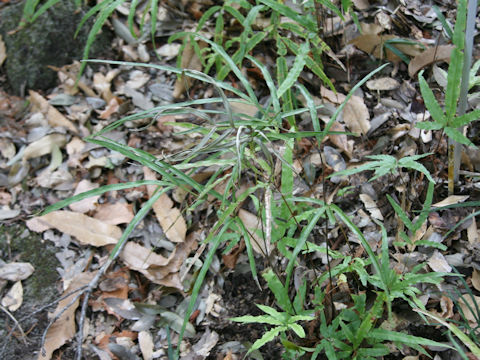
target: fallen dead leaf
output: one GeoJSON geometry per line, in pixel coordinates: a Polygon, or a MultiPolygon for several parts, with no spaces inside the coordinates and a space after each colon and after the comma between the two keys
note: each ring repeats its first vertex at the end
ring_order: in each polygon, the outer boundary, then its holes
{"type": "Polygon", "coordinates": [[[0,279],[12,281],[18,281],[26,279],[33,273],[34,267],[30,263],[22,262],[13,262],[11,263],[7,263],[0,267],[0,279]]]}
{"type": "Polygon", "coordinates": [[[444,256],[439,251],[435,251],[431,258],[427,262],[431,269],[436,272],[451,272],[452,270],[451,266],[448,264],[444,256]]]}
{"type": "Polygon", "coordinates": [[[360,194],[359,196],[361,200],[364,204],[366,209],[371,215],[374,218],[379,220],[383,220],[384,219],[382,214],[376,203],[369,194],[360,194]]]}
{"type": "Polygon", "coordinates": [[[352,96],[346,104],[343,110],[343,120],[345,124],[352,132],[363,135],[367,133],[370,128],[370,123],[369,121],[370,117],[368,109],[364,102],[360,97],[356,96],[352,96]]]}
{"type": "MultiPolygon", "coordinates": [[[[343,134],[330,134],[329,137],[330,141],[346,154],[349,158],[353,158],[352,157],[354,142],[353,140],[348,140],[347,135],[343,134]]],[[[329,131],[341,132],[345,132],[345,128],[342,124],[338,122],[334,122],[329,131]]]]}
{"type": "Polygon", "coordinates": [[[449,196],[443,200],[432,205],[432,208],[437,208],[441,207],[455,204],[463,202],[469,198],[469,196],[467,195],[453,195],[449,196]]]}
{"type": "Polygon", "coordinates": [[[472,278],[472,284],[474,288],[478,291],[480,291],[480,271],[476,270],[478,269],[473,269],[472,278]]]}
{"type": "Polygon", "coordinates": [[[112,80],[120,73],[120,69],[115,69],[111,70],[105,75],[101,73],[95,73],[93,77],[94,87],[101,95],[101,96],[108,104],[113,97],[114,97],[110,89],[112,80]]]}
{"type": "Polygon", "coordinates": [[[2,297],[1,305],[7,308],[8,308],[9,311],[13,312],[19,309],[21,306],[23,302],[23,287],[21,281],[16,281],[13,285],[3,298],[2,297]]]}
{"type": "Polygon", "coordinates": [[[471,296],[464,296],[458,299],[458,303],[464,314],[466,319],[468,320],[471,326],[475,328],[478,324],[477,323],[475,314],[473,313],[471,309],[475,310],[476,308],[475,303],[480,305],[480,297],[478,296],[473,295],[473,300],[471,296]]]}
{"type": "Polygon", "coordinates": [[[50,228],[55,228],[60,231],[76,237],[80,243],[84,245],[103,246],[110,244],[116,244],[122,235],[122,231],[119,227],[105,223],[92,217],[87,216],[83,214],[64,210],[54,211],[45,215],[28,220],[26,225],[32,230],[42,228],[40,223],[50,228]]]}
{"type": "Polygon", "coordinates": [[[140,331],[138,335],[138,341],[141,352],[144,360],[151,360],[153,357],[154,344],[152,335],[147,331],[140,331]]]}
{"type": "Polygon", "coordinates": [[[265,256],[271,253],[272,247],[269,243],[268,246],[259,234],[262,228],[261,220],[253,214],[243,209],[239,209],[238,216],[242,221],[249,232],[250,241],[253,248],[258,254],[265,256]]]}
{"type": "Polygon", "coordinates": [[[38,93],[30,89],[29,93],[30,97],[30,101],[33,105],[32,112],[41,112],[45,117],[48,121],[51,126],[55,127],[59,126],[67,129],[74,133],[78,132],[76,128],[70,120],[69,120],[63,115],[54,107],[48,103],[49,102],[38,93]]]}
{"type": "Polygon", "coordinates": [[[102,119],[108,119],[115,113],[119,111],[120,106],[119,101],[117,97],[112,97],[108,103],[107,107],[100,113],[99,118],[102,119]]]}
{"type": "Polygon", "coordinates": [[[102,204],[97,206],[97,210],[94,216],[96,219],[108,224],[115,225],[129,223],[134,217],[132,204],[128,204],[123,202],[118,202],[114,204],[102,204]]]}
{"type": "Polygon", "coordinates": [[[476,244],[479,240],[480,236],[479,235],[475,217],[472,217],[472,221],[470,225],[468,226],[467,231],[467,238],[469,243],[473,245],[474,244],[476,244]]]}
{"type": "MultiPolygon", "coordinates": [[[[405,39],[401,39],[395,35],[390,35],[368,34],[365,33],[349,42],[358,48],[363,51],[374,56],[378,59],[386,59],[393,62],[398,62],[402,60],[399,57],[385,46],[391,40],[407,40],[405,39]]],[[[413,56],[419,55],[422,51],[420,45],[414,44],[402,44],[396,43],[392,45],[406,55],[413,56]]]]}
{"type": "Polygon", "coordinates": [[[398,81],[392,78],[388,77],[383,77],[376,79],[367,81],[366,85],[368,89],[372,90],[385,91],[397,89],[400,85],[398,81]]]}
{"type": "Polygon", "coordinates": [[[2,65],[6,58],[7,57],[5,43],[4,44],[1,34],[0,36],[0,66],[2,65]]]}
{"type": "Polygon", "coordinates": [[[181,267],[191,252],[197,245],[196,237],[193,232],[187,237],[185,242],[177,244],[174,250],[170,255],[168,259],[138,244],[131,242],[127,243],[124,249],[120,255],[120,257],[130,269],[140,272],[153,282],[159,284],[169,287],[176,288],[183,291],[183,286],[180,278],[179,271],[181,267]]]}
{"type": "MultiPolygon", "coordinates": [[[[95,195],[97,196],[92,196],[76,202],[68,206],[72,211],[80,213],[85,213],[89,211],[94,210],[97,202],[101,195],[95,195]]],[[[86,179],[79,181],[73,195],[77,195],[84,192],[98,188],[99,184],[92,182],[86,179]]]]}
{"type": "MultiPolygon", "coordinates": [[[[170,241],[178,243],[185,241],[186,232],[187,230],[186,223],[180,211],[173,206],[173,202],[165,192],[152,206],[156,216],[165,234],[170,241]]],[[[144,166],[144,176],[145,180],[156,180],[155,172],[144,166]]],[[[153,195],[157,188],[155,185],[148,185],[147,190],[150,197],[153,195]]]]}
{"type": "MultiPolygon", "coordinates": [[[[60,317],[49,329],[47,333],[44,348],[39,352],[38,359],[41,360],[47,360],[51,359],[53,352],[72,339],[76,332],[75,319],[75,312],[79,303],[79,299],[77,299],[71,306],[64,311],[60,317]]],[[[88,284],[94,277],[95,273],[83,273],[75,278],[63,294],[64,296],[79,288],[88,284]]],[[[77,294],[76,293],[60,300],[54,313],[49,315],[51,318],[65,309],[77,294]]]]}
{"type": "Polygon", "coordinates": [[[449,62],[451,53],[455,45],[439,45],[441,46],[433,47],[429,48],[416,56],[412,58],[408,66],[408,71],[411,78],[415,77],[416,73],[427,66],[431,64],[436,62],[443,61],[449,62]]]}
{"type": "Polygon", "coordinates": [[[43,137],[38,140],[31,143],[26,147],[23,156],[23,160],[27,160],[32,158],[36,158],[51,153],[55,147],[62,148],[66,144],[67,140],[66,136],[63,134],[53,133],[55,134],[50,134],[43,137]]]}
{"type": "MultiPolygon", "coordinates": [[[[184,48],[183,50],[181,66],[182,69],[187,69],[201,71],[202,69],[202,65],[201,61],[198,57],[190,41],[184,48]]],[[[175,83],[173,92],[172,96],[175,98],[179,98],[185,90],[191,86],[191,79],[186,76],[179,76],[175,83]]],[[[197,43],[202,50],[207,45],[201,41],[197,43]]]]}
{"type": "Polygon", "coordinates": [[[133,242],[128,242],[125,246],[120,256],[127,266],[132,269],[138,271],[142,271],[152,266],[163,266],[168,264],[168,259],[160,255],[155,253],[150,249],[148,249],[137,243],[133,242]]]}

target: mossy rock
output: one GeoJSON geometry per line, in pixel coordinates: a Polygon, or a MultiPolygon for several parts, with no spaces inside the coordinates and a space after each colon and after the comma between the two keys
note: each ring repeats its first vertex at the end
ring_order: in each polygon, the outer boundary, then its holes
{"type": "Polygon", "coordinates": [[[13,324],[6,314],[0,312],[0,358],[14,360],[19,359],[28,360],[37,358],[41,343],[41,336],[48,323],[47,313],[54,310],[55,306],[37,313],[33,312],[47,305],[52,303],[61,296],[59,292],[60,276],[56,269],[60,265],[55,255],[58,250],[52,243],[44,241],[39,235],[32,233],[23,225],[18,224],[9,226],[0,226],[0,258],[6,262],[29,262],[35,269],[30,277],[22,281],[23,291],[23,302],[21,307],[13,313],[25,332],[29,332],[25,345],[19,336],[18,328],[13,335],[8,336],[9,330],[13,324]]]}
{"type": "MultiPolygon", "coordinates": [[[[46,90],[54,87],[57,80],[56,72],[48,68],[48,64],[59,67],[71,63],[75,60],[82,59],[87,38],[93,22],[93,18],[84,24],[76,39],[74,35],[79,23],[88,8],[78,9],[75,5],[75,0],[62,0],[40,16],[32,23],[19,30],[19,23],[22,17],[24,2],[7,6],[0,11],[0,32],[7,48],[6,71],[8,81],[14,92],[21,95],[27,89],[46,90]]],[[[97,36],[90,51],[89,58],[98,57],[109,49],[113,37],[110,31],[104,29],[97,36]]]]}

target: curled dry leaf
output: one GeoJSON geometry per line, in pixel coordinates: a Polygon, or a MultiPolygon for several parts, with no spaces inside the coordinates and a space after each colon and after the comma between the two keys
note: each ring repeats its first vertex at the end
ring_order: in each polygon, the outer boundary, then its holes
{"type": "Polygon", "coordinates": [[[108,119],[115,113],[119,111],[120,107],[119,99],[116,97],[112,97],[108,102],[108,104],[106,108],[100,113],[99,118],[102,119],[108,119]]]}
{"type": "Polygon", "coordinates": [[[60,211],[54,211],[45,215],[28,220],[27,225],[32,231],[43,231],[47,229],[54,228],[77,238],[79,242],[85,245],[100,246],[104,246],[110,244],[116,244],[122,235],[121,229],[117,226],[111,225],[80,213],[58,210],[60,211]]]}
{"type": "MultiPolygon", "coordinates": [[[[69,208],[74,211],[80,213],[85,213],[89,211],[94,210],[97,202],[100,197],[99,195],[95,195],[97,196],[92,196],[79,201],[69,205],[69,208]]],[[[93,183],[86,179],[79,181],[73,195],[77,195],[84,192],[98,188],[100,184],[93,183]]]]}
{"type": "Polygon", "coordinates": [[[362,98],[356,96],[352,96],[346,104],[343,110],[343,120],[345,124],[352,132],[363,135],[367,133],[370,128],[370,117],[368,109],[365,104],[362,98]]]}
{"type": "Polygon", "coordinates": [[[32,112],[41,112],[45,117],[47,119],[50,126],[55,127],[59,126],[67,129],[74,133],[77,133],[77,130],[73,123],[60,113],[58,110],[48,103],[49,102],[38,93],[34,91],[30,90],[29,93],[30,97],[30,101],[33,106],[32,112]]]}
{"type": "Polygon", "coordinates": [[[169,287],[176,288],[182,291],[183,287],[180,278],[179,271],[182,265],[192,250],[196,247],[197,243],[194,236],[188,236],[185,242],[178,244],[174,250],[170,255],[168,259],[158,254],[154,253],[152,249],[148,249],[136,243],[130,242],[126,244],[124,249],[120,255],[120,257],[130,269],[140,272],[153,282],[159,284],[169,287]]]}
{"type": "MultiPolygon", "coordinates": [[[[75,293],[59,301],[55,312],[50,316],[51,318],[65,309],[66,309],[59,318],[49,329],[47,333],[43,351],[39,351],[38,360],[47,360],[51,359],[53,352],[72,339],[76,332],[75,319],[75,312],[79,304],[79,299],[76,300],[70,307],[66,308],[72,300],[78,293],[75,293]]],[[[88,284],[94,277],[95,273],[82,273],[73,280],[62,296],[69,294],[73,291],[88,284]]]]}
{"type": "MultiPolygon", "coordinates": [[[[167,194],[163,194],[153,205],[153,208],[155,215],[167,237],[170,241],[178,243],[185,241],[186,232],[187,230],[186,223],[181,213],[177,208],[173,207],[173,202],[167,194]]],[[[156,180],[155,172],[144,166],[144,178],[147,180],[156,180]]],[[[147,190],[150,197],[152,196],[157,189],[157,186],[153,185],[148,185],[147,190]]]]}
{"type": "Polygon", "coordinates": [[[13,312],[20,308],[23,302],[23,287],[21,281],[18,281],[14,283],[14,284],[4,297],[2,298],[1,305],[7,308],[8,308],[9,311],[13,312]]]}
{"type": "Polygon", "coordinates": [[[376,203],[369,194],[360,194],[360,198],[363,203],[364,203],[366,210],[370,213],[372,217],[379,220],[383,220],[384,219],[382,214],[376,203]]]}
{"type": "Polygon", "coordinates": [[[0,267],[0,279],[12,281],[17,281],[26,279],[34,272],[34,267],[30,263],[20,262],[13,262],[4,265],[0,267]]]}
{"type": "Polygon", "coordinates": [[[27,160],[32,158],[36,158],[51,153],[55,147],[62,148],[66,144],[67,140],[66,136],[63,134],[55,133],[44,136],[40,139],[29,144],[25,149],[23,156],[23,160],[27,160]]]}

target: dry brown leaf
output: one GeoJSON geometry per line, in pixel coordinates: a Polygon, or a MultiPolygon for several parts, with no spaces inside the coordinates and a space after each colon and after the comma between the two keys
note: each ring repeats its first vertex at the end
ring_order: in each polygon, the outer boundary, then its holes
{"type": "Polygon", "coordinates": [[[467,195],[453,195],[449,196],[443,200],[432,205],[432,208],[436,208],[446,206],[455,204],[463,202],[469,198],[469,196],[467,195]]]}
{"type": "Polygon", "coordinates": [[[447,296],[442,296],[440,300],[440,304],[442,311],[443,312],[439,314],[442,318],[447,319],[453,318],[454,314],[453,307],[454,309],[454,304],[451,298],[447,296]]]}
{"type": "Polygon", "coordinates": [[[376,79],[367,81],[366,85],[370,90],[387,91],[397,89],[400,85],[398,81],[390,77],[383,77],[376,79]]]}
{"type": "MultiPolygon", "coordinates": [[[[79,303],[79,299],[77,299],[69,308],[65,310],[58,320],[50,327],[47,333],[44,348],[39,353],[38,360],[47,360],[51,359],[53,352],[72,339],[76,332],[75,321],[75,312],[79,303]]],[[[66,295],[79,288],[88,284],[94,277],[95,273],[83,273],[75,278],[62,295],[66,295]]],[[[50,317],[53,317],[64,309],[78,293],[75,293],[63,299],[59,302],[55,311],[50,317]]]]}
{"type": "Polygon", "coordinates": [[[168,264],[168,259],[160,255],[153,252],[153,250],[146,248],[139,244],[130,241],[125,245],[124,249],[120,255],[121,258],[126,264],[129,268],[138,271],[142,271],[154,265],[157,266],[163,266],[168,264]]]}
{"type": "Polygon", "coordinates": [[[138,341],[141,352],[144,360],[151,360],[153,357],[154,344],[152,335],[147,331],[140,331],[138,335],[138,341]]]}
{"type": "Polygon", "coordinates": [[[9,311],[13,312],[19,309],[21,306],[23,302],[23,287],[21,281],[16,281],[13,285],[3,298],[2,297],[1,305],[7,308],[8,308],[9,311]]]}
{"type": "Polygon", "coordinates": [[[26,147],[23,156],[23,160],[27,160],[33,158],[39,157],[51,153],[54,147],[62,148],[67,142],[66,136],[62,134],[54,133],[55,134],[50,134],[43,137],[38,140],[31,143],[26,147]]]}
{"type": "Polygon", "coordinates": [[[480,271],[476,270],[478,269],[473,269],[472,278],[472,284],[474,288],[478,291],[480,291],[480,271]]]}
{"type": "Polygon", "coordinates": [[[467,230],[467,234],[468,242],[473,245],[479,241],[479,235],[476,222],[475,217],[472,217],[472,221],[470,225],[468,226],[467,230]]]}
{"type": "Polygon", "coordinates": [[[413,78],[417,72],[429,65],[436,62],[443,61],[449,62],[451,53],[455,45],[439,45],[441,46],[433,47],[429,48],[411,59],[408,68],[409,75],[413,78]]]}
{"type": "Polygon", "coordinates": [[[34,218],[33,226],[27,222],[27,226],[32,230],[40,228],[38,222],[50,228],[55,228],[60,231],[76,237],[80,243],[85,245],[100,246],[104,246],[110,244],[116,244],[122,235],[122,231],[118,226],[111,225],[80,213],[58,210],[39,217],[34,218]]]}
{"type": "Polygon", "coordinates": [[[343,120],[345,124],[352,132],[363,135],[367,133],[370,128],[370,117],[368,109],[365,104],[362,98],[356,96],[352,96],[346,104],[343,111],[343,120]]]}
{"type": "MultiPolygon", "coordinates": [[[[95,195],[97,196],[92,196],[76,202],[69,205],[69,207],[72,211],[80,213],[85,213],[89,211],[94,210],[97,202],[101,195],[95,195]]],[[[86,179],[79,181],[73,195],[77,195],[84,192],[98,188],[99,184],[92,182],[86,179]]]]}
{"type": "Polygon", "coordinates": [[[159,284],[169,287],[176,288],[183,291],[183,286],[180,277],[179,270],[191,252],[197,245],[196,236],[191,234],[187,238],[185,242],[178,244],[174,250],[170,255],[168,259],[155,253],[150,249],[148,249],[138,244],[130,242],[125,245],[125,248],[120,255],[121,258],[130,269],[140,272],[153,282],[159,284]]]}
{"type": "Polygon", "coordinates": [[[108,103],[114,97],[110,89],[112,80],[120,73],[120,69],[114,69],[109,71],[106,75],[99,73],[95,73],[93,78],[94,82],[94,88],[100,93],[102,98],[108,103]]]}
{"type": "MultiPolygon", "coordinates": [[[[352,157],[354,142],[353,140],[348,140],[347,135],[343,134],[330,134],[329,137],[330,141],[346,154],[349,158],[353,158],[352,157]]],[[[334,122],[330,129],[330,131],[342,132],[345,132],[345,129],[343,125],[337,122],[334,122]]]]}
{"type": "Polygon", "coordinates": [[[115,225],[126,223],[129,223],[134,217],[132,204],[118,202],[114,204],[102,204],[97,206],[97,211],[93,217],[108,224],[115,225]]]}
{"type": "MultiPolygon", "coordinates": [[[[402,60],[394,53],[385,47],[387,40],[400,39],[398,36],[392,35],[363,34],[349,42],[361,50],[376,57],[378,59],[386,59],[393,62],[398,62],[402,60]]],[[[422,51],[420,45],[398,44],[391,44],[403,53],[410,56],[418,56],[422,51]]]]}
{"type": "Polygon", "coordinates": [[[249,232],[250,238],[250,242],[254,250],[259,254],[265,256],[271,253],[272,248],[271,244],[266,244],[258,232],[261,232],[262,226],[261,221],[258,217],[251,213],[245,210],[239,209],[238,216],[242,221],[246,228],[249,232]]]}
{"type": "Polygon", "coordinates": [[[7,263],[0,267],[0,279],[12,281],[18,281],[26,279],[33,273],[34,267],[30,263],[22,262],[13,262],[11,263],[7,263]]]}
{"type": "MultiPolygon", "coordinates": [[[[340,93],[336,93],[331,90],[327,88],[322,86],[320,90],[320,94],[322,98],[327,100],[332,103],[336,104],[340,104],[344,102],[346,98],[346,96],[340,93]]],[[[319,105],[321,104],[316,104],[319,105]]]]}
{"type": "MultiPolygon", "coordinates": [[[[186,223],[180,211],[173,206],[173,202],[165,192],[153,205],[152,207],[159,222],[166,236],[170,241],[178,243],[185,241],[186,232],[187,230],[186,223]]],[[[150,168],[143,167],[145,180],[156,180],[155,174],[150,168]]],[[[158,187],[154,185],[148,185],[147,190],[150,198],[158,187]]]]}
{"type": "Polygon", "coordinates": [[[117,97],[112,97],[108,103],[105,109],[99,114],[99,118],[102,119],[109,119],[114,113],[118,112],[119,108],[120,108],[119,101],[117,97]]]}
{"type": "Polygon", "coordinates": [[[361,201],[364,203],[366,210],[370,213],[372,217],[379,220],[383,220],[384,219],[382,214],[376,203],[369,194],[360,194],[359,196],[361,201]]]}
{"type": "Polygon", "coordinates": [[[473,300],[471,296],[464,296],[458,299],[458,303],[464,314],[466,319],[468,320],[471,326],[475,328],[478,324],[477,324],[475,315],[474,314],[470,309],[471,309],[475,310],[476,308],[475,303],[480,305],[480,297],[473,295],[473,300]]]}
{"type": "Polygon", "coordinates": [[[366,194],[360,194],[360,198],[365,206],[365,208],[370,214],[374,219],[383,220],[383,216],[378,207],[376,202],[375,202],[370,195],[366,194]]]}
{"type": "Polygon", "coordinates": [[[427,263],[433,271],[438,272],[451,272],[452,270],[451,266],[448,264],[444,256],[439,251],[435,251],[433,255],[430,258],[427,263]]]}
{"type": "Polygon", "coordinates": [[[369,0],[353,0],[353,3],[357,9],[362,10],[366,10],[368,9],[370,5],[369,0]]]}
{"type": "MultiPolygon", "coordinates": [[[[182,69],[187,69],[201,71],[202,69],[202,64],[195,51],[190,41],[184,48],[183,50],[181,66],[182,69]]],[[[191,86],[191,79],[186,76],[179,76],[176,81],[174,86],[174,90],[172,95],[175,99],[180,97],[185,90],[191,86]]],[[[203,42],[201,40],[198,44],[201,50],[207,45],[203,42]]]]}
{"type": "Polygon", "coordinates": [[[5,42],[4,44],[1,34],[0,36],[0,66],[2,65],[6,58],[7,54],[6,55],[6,51],[5,42]]]}
{"type": "Polygon", "coordinates": [[[55,127],[59,126],[67,129],[74,133],[77,133],[77,130],[73,123],[60,113],[56,108],[49,104],[47,100],[38,93],[30,89],[29,93],[30,97],[30,101],[33,105],[32,112],[41,112],[45,117],[48,121],[51,126],[55,127]]]}
{"type": "Polygon", "coordinates": [[[84,154],[83,150],[85,149],[86,143],[77,137],[73,137],[69,143],[65,147],[66,151],[69,156],[66,164],[70,167],[82,167],[81,162],[88,154],[86,151],[84,154]]]}
{"type": "Polygon", "coordinates": [[[258,107],[252,104],[246,104],[240,101],[230,100],[229,101],[230,105],[233,113],[244,114],[253,117],[259,112],[258,107]]]}

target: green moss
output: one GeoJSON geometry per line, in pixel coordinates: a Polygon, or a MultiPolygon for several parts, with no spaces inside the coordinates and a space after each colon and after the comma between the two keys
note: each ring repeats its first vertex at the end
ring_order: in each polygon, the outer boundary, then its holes
{"type": "Polygon", "coordinates": [[[4,261],[29,262],[35,269],[34,273],[27,279],[23,281],[24,295],[24,303],[26,307],[35,308],[37,303],[46,303],[52,301],[59,296],[56,285],[60,278],[59,274],[56,269],[60,265],[54,254],[59,250],[50,243],[43,241],[39,235],[28,231],[23,225],[16,224],[11,226],[0,226],[0,256],[4,261]]]}
{"type": "MultiPolygon", "coordinates": [[[[15,92],[21,93],[22,88],[39,89],[47,90],[55,86],[57,79],[56,72],[48,68],[48,64],[59,67],[82,58],[87,36],[92,24],[93,18],[83,26],[77,38],[73,36],[85,12],[77,9],[74,0],[62,0],[39,17],[32,23],[27,25],[22,29],[17,29],[23,12],[23,2],[8,6],[0,12],[0,33],[3,37],[7,50],[6,71],[9,82],[15,92]]],[[[97,36],[90,53],[92,58],[101,51],[110,47],[111,37],[105,31],[97,36]]]]}

